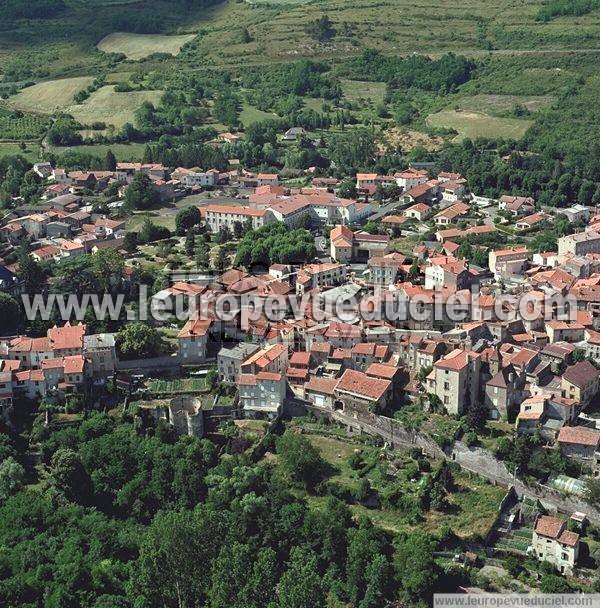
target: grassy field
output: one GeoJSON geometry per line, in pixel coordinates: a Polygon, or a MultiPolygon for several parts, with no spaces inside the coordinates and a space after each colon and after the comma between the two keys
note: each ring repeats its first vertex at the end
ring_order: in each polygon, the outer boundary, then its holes
{"type": "Polygon", "coordinates": [[[8,102],[8,106],[25,111],[44,113],[50,114],[59,109],[64,109],[73,103],[73,98],[76,93],[89,86],[94,79],[90,76],[53,80],[41,82],[21,90],[15,95],[9,98],[8,102]]]}
{"type": "Polygon", "coordinates": [[[357,81],[341,79],[341,84],[343,93],[346,98],[352,101],[365,100],[370,100],[375,104],[383,102],[384,96],[386,91],[386,87],[385,83],[362,81],[357,81]]]}
{"type": "Polygon", "coordinates": [[[520,139],[531,125],[532,121],[523,119],[494,117],[480,112],[468,112],[452,110],[445,110],[428,116],[427,122],[430,126],[455,129],[458,133],[454,141],[459,141],[467,137],[471,138],[484,137],[499,137],[520,139]]]}
{"type": "Polygon", "coordinates": [[[162,95],[162,91],[143,91],[115,92],[113,86],[103,86],[82,103],[71,105],[65,110],[77,120],[83,124],[89,124],[95,121],[99,121],[111,124],[118,128],[127,122],[134,122],[134,112],[143,102],[149,101],[157,105],[162,95]]]}
{"type": "Polygon", "coordinates": [[[0,156],[21,155],[31,162],[35,162],[40,160],[39,149],[39,145],[35,142],[24,142],[26,146],[25,150],[21,150],[20,144],[11,142],[4,142],[0,141],[0,156]]]}
{"type": "Polygon", "coordinates": [[[123,53],[128,59],[139,60],[149,56],[154,53],[164,53],[176,55],[184,44],[195,38],[194,34],[174,36],[169,36],[153,34],[140,34],[120,32],[115,32],[103,38],[97,45],[98,49],[107,53],[123,53]]]}
{"type": "Polygon", "coordinates": [[[149,217],[153,224],[169,228],[173,232],[175,229],[175,216],[165,216],[155,212],[150,212],[148,213],[131,215],[127,218],[126,225],[126,231],[138,232],[142,227],[146,217],[149,217]]]}
{"type": "Polygon", "coordinates": [[[463,98],[458,102],[458,107],[462,110],[473,112],[480,112],[493,115],[512,111],[516,105],[522,106],[531,112],[535,112],[548,106],[553,102],[555,98],[549,95],[541,96],[498,95],[488,94],[480,94],[463,98]]]}
{"type": "Polygon", "coordinates": [[[83,145],[70,147],[64,147],[60,146],[52,147],[51,151],[58,154],[73,151],[90,154],[103,158],[109,149],[113,152],[119,161],[141,161],[144,154],[145,144],[141,143],[114,143],[108,144],[83,145]]]}
{"type": "Polygon", "coordinates": [[[36,139],[42,136],[49,124],[49,118],[31,114],[24,114],[19,117],[16,112],[0,107],[0,139],[11,140],[22,140],[24,141],[36,139]]]}
{"type": "Polygon", "coordinates": [[[178,379],[173,381],[156,379],[150,380],[147,387],[154,393],[169,393],[167,394],[186,392],[201,392],[206,390],[206,381],[202,378],[195,378],[191,379],[178,379]]]}
{"type": "Polygon", "coordinates": [[[135,2],[110,0],[74,0],[54,18],[20,21],[0,33],[0,70],[15,59],[32,66],[33,78],[97,74],[99,67],[110,67],[109,55],[97,52],[97,48],[111,52],[123,52],[133,59],[142,59],[153,53],[178,53],[182,44],[197,32],[199,36],[180,58],[191,69],[203,69],[207,67],[256,65],[302,58],[343,58],[373,47],[394,54],[426,53],[437,55],[451,51],[486,57],[491,49],[500,55],[515,51],[543,52],[549,49],[578,49],[600,48],[600,11],[594,11],[584,17],[565,16],[547,23],[536,21],[536,15],[545,0],[533,0],[514,9],[514,3],[509,0],[468,0],[458,5],[450,0],[438,0],[433,4],[424,0],[325,0],[306,2],[302,0],[224,0],[211,7],[191,7],[187,10],[176,10],[166,0],[140,0],[135,2]],[[150,15],[159,18],[162,32],[150,35],[116,32],[115,16],[124,16],[132,22],[145,20],[150,15]],[[336,29],[336,36],[325,45],[310,37],[304,30],[305,23],[326,13],[336,29]],[[241,34],[247,30],[251,38],[248,43],[241,34]]]}
{"type": "Polygon", "coordinates": [[[244,102],[239,118],[242,124],[246,127],[253,123],[265,120],[277,118],[276,114],[265,112],[244,102]]]}
{"type": "Polygon", "coordinates": [[[536,22],[535,17],[543,1],[539,0],[519,6],[518,12],[509,1],[471,0],[458,4],[449,0],[438,0],[434,5],[424,0],[412,2],[392,0],[329,0],[317,3],[287,2],[249,3],[230,0],[206,10],[204,19],[196,24],[204,32],[197,44],[197,57],[219,64],[239,65],[241,56],[247,64],[259,64],[305,57],[326,58],[349,56],[369,47],[392,53],[424,52],[437,55],[449,51],[467,52],[485,56],[487,48],[518,50],[526,49],[598,47],[599,16],[594,13],[582,19],[567,17],[547,23],[536,22]],[[332,41],[325,45],[309,37],[304,30],[306,21],[328,14],[338,32],[332,41]],[[241,28],[247,28],[253,41],[242,43],[239,33],[241,28]]]}
{"type": "Polygon", "coordinates": [[[384,140],[386,144],[400,147],[403,151],[408,152],[416,147],[420,147],[429,150],[436,150],[442,147],[444,143],[444,138],[404,128],[399,128],[391,127],[385,130],[384,140]]]}

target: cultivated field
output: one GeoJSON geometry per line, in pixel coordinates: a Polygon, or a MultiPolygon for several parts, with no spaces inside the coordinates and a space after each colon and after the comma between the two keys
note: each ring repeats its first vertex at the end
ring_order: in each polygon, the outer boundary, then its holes
{"type": "Polygon", "coordinates": [[[175,55],[179,52],[182,46],[194,38],[195,34],[185,35],[171,36],[148,34],[138,34],[121,32],[117,32],[108,35],[101,40],[97,46],[101,51],[108,53],[124,53],[128,59],[137,60],[142,59],[154,53],[164,53],[175,55]]]}
{"type": "Polygon", "coordinates": [[[13,96],[8,101],[8,105],[12,107],[25,111],[36,112],[50,114],[57,110],[63,110],[73,103],[74,95],[81,90],[89,86],[95,80],[91,77],[78,77],[41,82],[23,89],[13,96]]]}
{"type": "Polygon", "coordinates": [[[149,101],[156,105],[161,97],[162,91],[145,91],[115,92],[113,86],[103,86],[82,103],[69,106],[66,111],[83,124],[89,124],[95,121],[99,121],[111,124],[118,128],[127,122],[134,122],[134,112],[143,102],[149,101]]]}
{"type": "Polygon", "coordinates": [[[494,117],[483,113],[451,110],[445,110],[428,116],[427,122],[430,126],[454,129],[459,133],[454,141],[459,141],[467,137],[473,139],[479,137],[520,139],[531,125],[532,121],[522,119],[494,117]]]}

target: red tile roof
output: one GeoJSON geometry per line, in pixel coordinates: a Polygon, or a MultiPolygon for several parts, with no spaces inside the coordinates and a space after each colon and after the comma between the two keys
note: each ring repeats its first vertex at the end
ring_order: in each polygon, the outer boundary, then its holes
{"type": "Polygon", "coordinates": [[[346,370],[342,376],[336,389],[336,391],[348,392],[371,400],[377,401],[391,388],[391,382],[387,380],[370,377],[366,374],[362,372],[353,370],[346,370]]]}
{"type": "Polygon", "coordinates": [[[177,337],[180,339],[186,339],[198,336],[202,337],[207,334],[212,323],[212,319],[205,319],[200,318],[196,319],[190,319],[184,326],[177,337]]]}
{"type": "Polygon", "coordinates": [[[305,390],[308,391],[332,395],[334,394],[334,391],[339,381],[337,378],[333,378],[319,377],[313,376],[305,386],[305,390]]]}
{"type": "Polygon", "coordinates": [[[366,373],[368,376],[392,380],[397,373],[399,368],[389,365],[378,363],[372,363],[366,371],[366,373]]]}
{"type": "Polygon", "coordinates": [[[592,382],[596,381],[600,374],[600,373],[592,363],[588,361],[581,361],[572,366],[568,367],[565,371],[562,376],[565,380],[579,388],[585,387],[592,382]]]}
{"type": "Polygon", "coordinates": [[[600,443],[600,431],[583,427],[573,427],[565,426],[560,429],[558,437],[558,442],[563,443],[588,446],[598,446],[600,443]]]}
{"type": "Polygon", "coordinates": [[[556,539],[559,537],[565,526],[565,522],[554,517],[548,516],[541,516],[536,523],[535,528],[535,532],[539,535],[550,538],[556,539]]]}
{"type": "Polygon", "coordinates": [[[86,330],[85,326],[81,323],[72,326],[68,321],[64,326],[60,328],[56,326],[48,330],[47,334],[50,342],[50,347],[54,350],[77,349],[83,349],[83,338],[86,330]]]}

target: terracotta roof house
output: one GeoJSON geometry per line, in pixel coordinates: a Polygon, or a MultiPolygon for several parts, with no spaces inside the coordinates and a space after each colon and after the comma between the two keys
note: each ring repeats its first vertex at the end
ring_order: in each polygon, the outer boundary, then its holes
{"type": "Polygon", "coordinates": [[[340,379],[335,389],[336,398],[340,400],[343,405],[344,412],[361,411],[379,411],[384,410],[387,404],[387,400],[390,396],[392,385],[391,381],[379,378],[371,377],[362,372],[353,370],[346,370],[340,379]]]}
{"type": "Polygon", "coordinates": [[[540,561],[546,561],[551,563],[562,573],[571,573],[579,557],[579,534],[567,530],[567,522],[554,517],[543,515],[538,518],[535,525],[532,542],[535,557],[540,561]]]}
{"type": "Polygon", "coordinates": [[[600,387],[600,373],[592,363],[587,361],[581,361],[572,366],[568,367],[564,372],[561,379],[561,384],[562,396],[567,398],[574,399],[584,406],[588,404],[597,393],[600,387]]]}

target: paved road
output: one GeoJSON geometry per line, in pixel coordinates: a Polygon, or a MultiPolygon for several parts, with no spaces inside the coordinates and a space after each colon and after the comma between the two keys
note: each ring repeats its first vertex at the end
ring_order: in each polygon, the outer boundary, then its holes
{"type": "Polygon", "coordinates": [[[368,221],[377,221],[381,219],[395,210],[403,204],[400,201],[393,201],[379,207],[375,213],[368,217],[368,221]]]}

